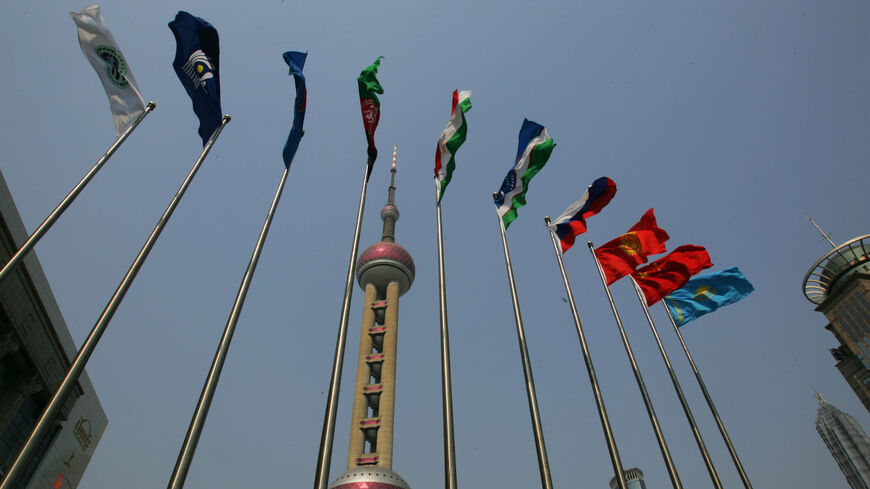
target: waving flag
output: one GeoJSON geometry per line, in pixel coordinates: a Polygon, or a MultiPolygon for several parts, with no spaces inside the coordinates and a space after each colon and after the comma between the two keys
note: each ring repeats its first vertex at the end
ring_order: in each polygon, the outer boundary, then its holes
{"type": "Polygon", "coordinates": [[[132,73],[125,59],[101,15],[99,5],[93,4],[84,8],[79,12],[69,12],[76,25],[81,49],[83,53],[95,70],[101,81],[109,101],[113,116],[116,133],[119,137],[139,115],[144,112],[145,104],[132,73]]]}
{"type": "Polygon", "coordinates": [[[530,181],[544,166],[548,160],[555,146],[545,127],[535,122],[524,119],[519,135],[518,151],[514,167],[507,174],[498,193],[493,199],[506,229],[511,222],[517,218],[517,209],[526,204],[525,196],[530,181]]]}
{"type": "Polygon", "coordinates": [[[713,265],[705,248],[693,245],[684,245],[677,248],[667,255],[637,270],[631,274],[643,292],[648,306],[651,306],[667,295],[685,285],[692,276],[713,265]]]}
{"type": "Polygon", "coordinates": [[[586,232],[587,228],[585,219],[599,213],[610,201],[614,196],[617,190],[616,185],[612,180],[606,177],[601,177],[591,184],[581,198],[566,209],[556,220],[549,223],[548,227],[557,234],[560,239],[562,254],[573,246],[576,236],[586,232]]]}
{"type": "Polygon", "coordinates": [[[307,92],[305,80],[302,70],[307,57],[307,53],[292,51],[283,52],[283,58],[290,68],[290,75],[292,75],[295,81],[296,91],[296,96],[294,104],[293,123],[283,150],[283,157],[286,167],[289,168],[297,150],[301,139],[304,133],[303,126],[307,100],[307,92]]]}
{"type": "Polygon", "coordinates": [[[219,38],[216,29],[206,21],[180,10],[173,21],[168,24],[176,39],[177,47],[173,65],[177,75],[192,101],[194,111],[200,122],[198,133],[205,145],[212,134],[221,124],[222,116],[220,96],[219,69],[219,38]]]}
{"type": "Polygon", "coordinates": [[[441,201],[444,192],[452,177],[455,166],[455,154],[459,147],[465,142],[467,134],[467,126],[465,114],[471,107],[471,90],[464,90],[460,92],[455,90],[453,94],[451,117],[446,127],[439,137],[435,157],[435,181],[437,192],[437,203],[441,201]]]}
{"type": "Polygon", "coordinates": [[[380,62],[383,56],[379,56],[373,64],[362,70],[358,78],[358,88],[362,115],[366,137],[368,145],[367,151],[368,155],[368,175],[370,175],[374,162],[377,156],[377,150],[375,145],[374,136],[379,120],[380,114],[380,104],[377,94],[383,94],[384,90],[380,84],[376,77],[380,62]]]}
{"type": "Polygon", "coordinates": [[[665,243],[670,236],[662,229],[658,227],[653,209],[649,209],[635,225],[625,234],[606,243],[594,251],[604,270],[608,285],[633,272],[639,265],[648,261],[647,256],[666,252],[665,243]]]}
{"type": "Polygon", "coordinates": [[[665,305],[669,308],[678,326],[682,326],[691,321],[703,315],[714,311],[720,307],[737,302],[750,294],[755,289],[736,266],[691,279],[686,285],[666,296],[664,300],[665,305]]]}

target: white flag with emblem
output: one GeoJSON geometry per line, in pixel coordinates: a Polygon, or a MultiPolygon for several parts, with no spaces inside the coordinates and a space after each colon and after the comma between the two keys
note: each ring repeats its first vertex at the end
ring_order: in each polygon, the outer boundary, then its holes
{"type": "Polygon", "coordinates": [[[145,104],[131,71],[100,13],[99,4],[93,4],[77,12],[69,12],[77,27],[81,49],[98,74],[109,100],[113,115],[116,134],[120,135],[144,110],[145,104]]]}

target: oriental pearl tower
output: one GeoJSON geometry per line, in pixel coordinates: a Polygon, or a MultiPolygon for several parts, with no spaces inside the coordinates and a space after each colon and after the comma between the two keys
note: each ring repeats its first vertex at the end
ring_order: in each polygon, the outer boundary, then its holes
{"type": "Polygon", "coordinates": [[[381,241],[366,248],[359,257],[356,272],[358,283],[365,293],[354,396],[347,464],[347,471],[332,482],[329,489],[411,489],[408,485],[392,468],[397,341],[399,297],[409,290],[415,275],[414,261],[407,250],[395,242],[395,224],[400,215],[395,200],[396,150],[394,146],[388,201],[382,210],[383,230],[381,241]]]}

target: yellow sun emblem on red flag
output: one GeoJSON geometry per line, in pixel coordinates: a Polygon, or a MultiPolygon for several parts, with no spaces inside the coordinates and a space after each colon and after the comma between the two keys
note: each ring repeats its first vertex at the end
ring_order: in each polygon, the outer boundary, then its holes
{"type": "Polygon", "coordinates": [[[658,273],[662,271],[663,266],[660,264],[656,266],[652,268],[651,268],[647,271],[642,272],[638,272],[637,275],[640,278],[646,278],[650,276],[658,273]]]}
{"type": "Polygon", "coordinates": [[[629,256],[635,256],[640,254],[641,248],[641,243],[634,232],[628,232],[620,237],[618,245],[619,249],[629,256]]]}

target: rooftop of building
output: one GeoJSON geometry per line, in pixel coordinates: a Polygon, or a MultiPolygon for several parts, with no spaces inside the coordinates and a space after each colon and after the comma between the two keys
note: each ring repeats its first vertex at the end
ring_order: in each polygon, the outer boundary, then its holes
{"type": "Polygon", "coordinates": [[[810,269],[804,278],[803,285],[804,293],[808,300],[817,305],[823,304],[841,285],[846,283],[846,278],[858,273],[870,273],[870,234],[857,237],[837,246],[818,260],[810,269]]]}

